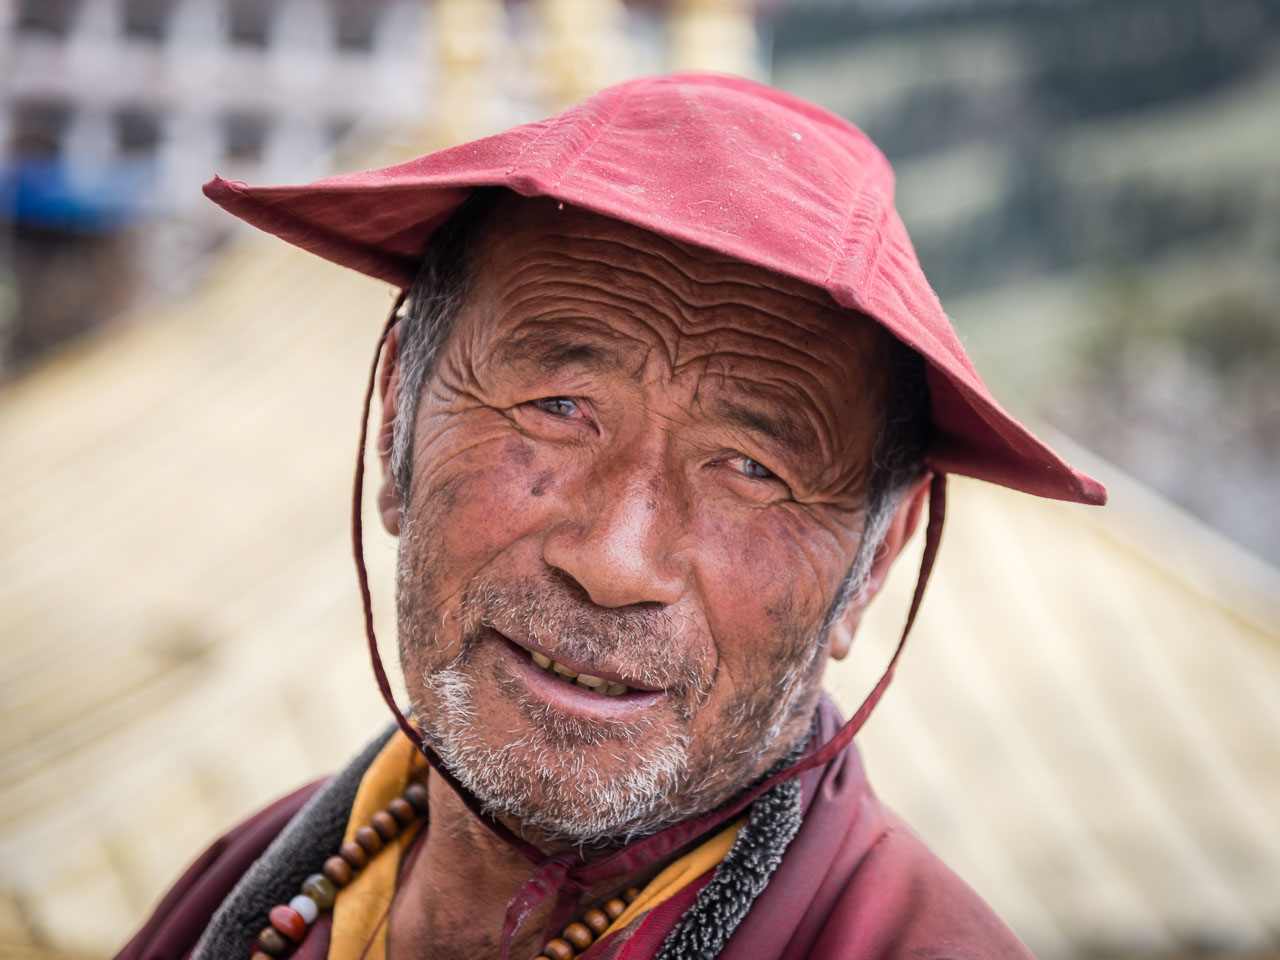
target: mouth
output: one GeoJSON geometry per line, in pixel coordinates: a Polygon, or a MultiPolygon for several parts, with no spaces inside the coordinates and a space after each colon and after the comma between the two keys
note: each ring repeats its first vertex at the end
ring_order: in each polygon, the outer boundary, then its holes
{"type": "Polygon", "coordinates": [[[494,637],[504,642],[510,649],[548,677],[585,692],[605,698],[622,698],[633,699],[640,695],[651,696],[661,691],[654,688],[641,685],[633,680],[592,665],[554,659],[542,651],[518,643],[504,634],[489,628],[494,637]]]}

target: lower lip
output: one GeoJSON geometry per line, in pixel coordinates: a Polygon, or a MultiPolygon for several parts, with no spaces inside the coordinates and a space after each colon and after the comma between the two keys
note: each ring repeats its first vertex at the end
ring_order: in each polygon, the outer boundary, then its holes
{"type": "Polygon", "coordinates": [[[664,691],[633,691],[617,696],[597,693],[552,674],[533,663],[528,653],[508,639],[495,631],[489,631],[516,675],[522,678],[535,696],[566,711],[581,715],[590,715],[605,719],[629,719],[649,709],[667,696],[664,691]]]}

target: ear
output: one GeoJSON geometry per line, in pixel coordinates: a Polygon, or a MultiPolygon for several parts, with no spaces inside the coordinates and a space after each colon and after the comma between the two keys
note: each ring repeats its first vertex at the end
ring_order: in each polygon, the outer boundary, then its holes
{"type": "Polygon", "coordinates": [[[384,528],[395,537],[399,535],[403,505],[391,467],[391,458],[394,430],[400,399],[400,367],[398,359],[398,345],[399,323],[389,332],[384,346],[383,361],[378,383],[381,406],[381,419],[377,437],[377,449],[382,471],[382,480],[378,493],[378,503],[384,528]]]}
{"type": "Polygon", "coordinates": [[[866,606],[882,587],[893,563],[914,532],[920,520],[932,477],[932,473],[926,472],[908,490],[901,500],[890,522],[883,540],[877,550],[868,574],[867,582],[861,597],[850,605],[832,627],[830,638],[830,656],[838,661],[844,659],[851,648],[854,635],[860,623],[866,606]]]}

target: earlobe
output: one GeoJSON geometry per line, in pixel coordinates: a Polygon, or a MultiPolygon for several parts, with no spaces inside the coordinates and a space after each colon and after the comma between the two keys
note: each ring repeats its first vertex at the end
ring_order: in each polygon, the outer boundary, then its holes
{"type": "Polygon", "coordinates": [[[927,471],[908,490],[899,503],[881,542],[878,546],[863,589],[831,628],[829,640],[831,658],[837,660],[843,660],[850,651],[855,634],[867,605],[882,588],[894,561],[913,534],[919,522],[933,475],[927,471]]]}
{"type": "Polygon", "coordinates": [[[396,419],[398,411],[400,394],[400,366],[398,360],[398,344],[399,324],[389,332],[384,349],[384,357],[379,379],[379,392],[382,410],[376,445],[382,471],[382,480],[378,493],[378,503],[383,525],[392,536],[399,536],[403,506],[392,467],[392,453],[396,419]]]}

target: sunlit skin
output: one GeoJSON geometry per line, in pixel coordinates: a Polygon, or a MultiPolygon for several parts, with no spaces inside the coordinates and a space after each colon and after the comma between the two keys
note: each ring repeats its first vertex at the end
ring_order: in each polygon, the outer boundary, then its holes
{"type": "MultiPolygon", "coordinates": [[[[521,766],[542,773],[523,786],[524,803],[551,806],[564,797],[543,795],[549,777],[569,778],[585,764],[606,780],[625,771],[628,756],[614,728],[640,719],[655,740],[687,741],[687,793],[713,806],[765,771],[807,732],[826,657],[844,657],[866,601],[851,607],[825,636],[818,629],[860,544],[878,385],[874,373],[885,334],[806,284],[612,220],[540,199],[507,202],[486,235],[474,285],[423,393],[415,421],[412,488],[403,504],[387,470],[387,444],[401,389],[394,333],[383,374],[383,524],[402,541],[402,655],[411,694],[431,714],[419,677],[469,650],[464,668],[473,696],[475,736],[495,748],[522,738],[521,766]],[[475,584],[528,584],[585,617],[659,612],[674,629],[651,647],[617,640],[581,667],[654,689],[602,707],[585,699],[601,695],[571,687],[563,697],[532,679],[520,649],[585,656],[555,636],[536,636],[507,615],[481,632],[459,611],[475,584]],[[758,750],[741,719],[764,717],[776,706],[789,667],[794,689],[775,739],[758,750]],[[598,728],[611,732],[604,740],[573,736],[598,728]]],[[[392,957],[493,955],[508,900],[532,869],[477,824],[453,794],[433,778],[431,825],[423,850],[404,875],[389,925],[392,957]]],[[[865,598],[873,596],[920,515],[923,481],[900,504],[873,567],[865,598]]],[[[542,925],[534,918],[513,955],[531,954],[542,925]]],[[[557,842],[511,818],[509,824],[549,851],[557,842]]],[[[584,907],[610,895],[629,881],[614,881],[608,889],[583,893],[584,907]]]]}

